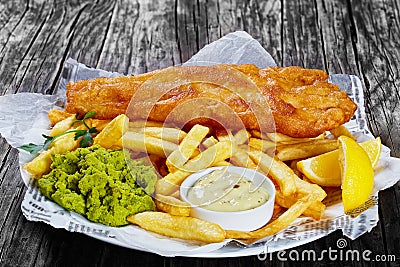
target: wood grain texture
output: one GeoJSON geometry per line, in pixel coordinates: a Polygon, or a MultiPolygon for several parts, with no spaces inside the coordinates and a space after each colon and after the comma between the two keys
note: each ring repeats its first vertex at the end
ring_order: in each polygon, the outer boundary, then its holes
{"type": "MultiPolygon", "coordinates": [[[[391,148],[393,156],[400,157],[400,83],[399,79],[400,37],[400,6],[397,0],[360,1],[356,0],[326,0],[320,1],[292,0],[198,0],[194,1],[178,0],[157,1],[153,0],[100,0],[95,2],[87,0],[20,0],[4,1],[0,2],[0,95],[24,92],[54,93],[65,59],[71,57],[90,66],[125,73],[140,73],[183,63],[205,45],[232,31],[245,30],[260,42],[281,66],[298,65],[309,68],[320,68],[332,73],[346,73],[358,75],[362,80],[365,90],[368,125],[375,135],[381,136],[383,143],[391,148]]],[[[26,189],[18,173],[17,152],[8,145],[4,139],[0,139],[0,246],[0,266],[125,266],[129,265],[150,266],[273,266],[301,265],[309,266],[310,262],[280,262],[274,252],[271,261],[259,261],[256,256],[227,259],[166,258],[152,254],[118,247],[78,234],[52,228],[46,224],[27,221],[19,209],[26,189]]],[[[393,254],[397,256],[397,262],[386,263],[387,266],[399,266],[400,250],[400,185],[380,193],[380,222],[371,232],[354,241],[347,240],[349,249],[370,250],[375,254],[393,254]]],[[[336,240],[343,236],[338,230],[329,236],[297,248],[298,253],[312,248],[318,253],[329,247],[336,248],[336,240]]],[[[343,263],[347,266],[381,265],[377,263],[325,261],[313,263],[322,266],[336,266],[343,263]]]]}

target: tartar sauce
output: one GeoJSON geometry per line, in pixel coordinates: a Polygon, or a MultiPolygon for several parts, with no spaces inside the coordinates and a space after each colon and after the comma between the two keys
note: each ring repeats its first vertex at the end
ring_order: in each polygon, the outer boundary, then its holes
{"type": "Polygon", "coordinates": [[[225,169],[219,169],[221,170],[216,170],[200,178],[188,191],[187,197],[190,202],[203,208],[214,211],[231,212],[248,210],[259,206],[267,202],[269,196],[267,190],[260,186],[257,187],[254,183],[247,179],[236,173],[230,172],[225,169]]]}

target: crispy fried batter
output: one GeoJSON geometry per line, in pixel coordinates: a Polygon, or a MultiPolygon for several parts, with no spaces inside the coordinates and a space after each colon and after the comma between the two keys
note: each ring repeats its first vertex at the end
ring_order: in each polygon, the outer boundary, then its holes
{"type": "MultiPolygon", "coordinates": [[[[326,131],[334,128],[350,120],[356,109],[356,104],[342,91],[336,85],[326,82],[328,75],[322,70],[305,69],[293,66],[284,68],[278,67],[263,69],[259,69],[253,65],[225,65],[227,67],[236,69],[252,80],[261,92],[269,106],[275,123],[276,131],[294,137],[314,137],[326,131]]],[[[206,97],[227,105],[241,120],[247,129],[259,129],[258,119],[249,107],[259,99],[250,98],[250,104],[231,91],[214,85],[199,83],[193,83],[172,89],[155,103],[134,103],[137,111],[133,116],[138,119],[147,119],[157,121],[171,120],[180,123],[186,123],[191,111],[195,112],[200,107],[194,106],[186,112],[171,113],[175,107],[189,100],[206,97]],[[145,109],[152,105],[151,112],[148,116],[141,111],[145,109]]],[[[133,95],[143,83],[160,71],[155,71],[142,75],[113,78],[100,78],[75,82],[67,84],[67,112],[83,114],[89,111],[95,111],[98,118],[109,119],[125,112],[133,95]]],[[[211,76],[218,76],[218,66],[192,66],[190,67],[176,67],[182,75],[200,70],[203,74],[211,76]]],[[[223,119],[231,116],[219,106],[211,106],[209,111],[202,107],[204,114],[212,114],[218,119],[223,119]]],[[[203,117],[192,121],[192,124],[197,123],[214,126],[212,120],[203,117]]],[[[275,130],[272,124],[265,127],[271,131],[275,130]]],[[[229,125],[228,121],[228,128],[237,128],[235,124],[229,125]]],[[[178,77],[171,77],[171,79],[181,79],[178,77]]]]}

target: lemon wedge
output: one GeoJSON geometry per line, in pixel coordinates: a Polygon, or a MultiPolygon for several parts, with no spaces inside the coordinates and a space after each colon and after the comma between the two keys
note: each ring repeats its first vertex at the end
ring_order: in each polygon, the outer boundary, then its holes
{"type": "Polygon", "coordinates": [[[372,167],[374,168],[379,160],[381,158],[380,157],[382,146],[380,137],[378,137],[374,140],[370,140],[365,142],[359,143],[359,144],[364,150],[367,154],[371,161],[372,167]]]}
{"type": "Polygon", "coordinates": [[[338,138],[339,142],[339,164],[341,168],[342,178],[342,199],[345,212],[352,210],[362,205],[369,197],[373,188],[374,182],[374,173],[370,158],[367,153],[357,142],[350,138],[345,136],[341,136],[338,138]]]}
{"type": "Polygon", "coordinates": [[[341,173],[339,163],[339,153],[338,149],[333,151],[300,161],[297,164],[297,168],[312,182],[322,186],[341,186],[341,173]]]}
{"type": "MultiPolygon", "coordinates": [[[[342,180],[339,162],[339,150],[336,150],[326,153],[310,158],[297,162],[297,168],[312,182],[322,186],[339,186],[342,184],[342,180]]],[[[370,140],[359,144],[365,151],[370,159],[373,168],[375,166],[380,158],[381,150],[381,141],[379,137],[374,140],[370,140]]]]}

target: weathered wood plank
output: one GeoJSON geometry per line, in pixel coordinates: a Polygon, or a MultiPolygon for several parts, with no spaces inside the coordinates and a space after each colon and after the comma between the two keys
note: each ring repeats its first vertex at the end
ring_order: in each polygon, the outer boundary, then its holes
{"type": "Polygon", "coordinates": [[[356,47],[359,67],[363,81],[367,90],[366,99],[366,110],[371,129],[377,136],[381,136],[383,143],[392,148],[392,155],[400,157],[400,83],[399,63],[398,59],[400,55],[400,32],[399,28],[398,17],[396,22],[396,17],[399,13],[398,5],[396,1],[375,1],[373,3],[365,3],[358,1],[352,1],[351,4],[354,21],[354,37],[353,42],[356,47]]]}
{"type": "Polygon", "coordinates": [[[0,181],[0,214],[3,214],[0,218],[0,262],[5,264],[3,266],[14,266],[22,264],[24,262],[33,264],[36,257],[36,251],[39,245],[39,238],[33,228],[29,229],[25,227],[23,216],[19,209],[25,190],[25,186],[19,174],[17,154],[16,149],[7,150],[7,161],[2,164],[0,172],[0,177],[3,177],[0,181]],[[31,242],[24,242],[28,240],[31,242]]]}
{"type": "Polygon", "coordinates": [[[67,46],[69,30],[74,21],[73,18],[79,14],[79,9],[75,9],[72,4],[69,12],[68,7],[45,1],[31,1],[26,3],[26,10],[17,25],[7,24],[4,30],[10,32],[9,37],[2,48],[0,55],[0,72],[2,75],[1,85],[3,94],[28,91],[45,92],[51,87],[56,77],[56,72],[48,70],[57,69],[61,64],[63,50],[59,48],[67,46]]]}
{"type": "MultiPolygon", "coordinates": [[[[391,148],[393,156],[400,156],[400,86],[399,73],[400,65],[398,59],[400,55],[400,29],[398,20],[399,8],[397,1],[374,1],[374,3],[365,3],[357,1],[350,1],[353,20],[353,45],[357,51],[358,67],[366,89],[366,99],[365,103],[368,121],[370,128],[374,134],[381,137],[383,143],[391,148]]],[[[400,237],[392,234],[400,232],[400,204],[399,200],[400,188],[398,183],[396,186],[380,193],[380,224],[382,231],[383,246],[387,254],[393,254],[398,256],[400,237]]]]}
{"type": "Polygon", "coordinates": [[[283,65],[287,66],[294,65],[310,68],[324,69],[324,56],[320,42],[321,38],[319,30],[317,28],[318,23],[315,9],[314,2],[310,1],[299,2],[295,1],[283,1],[283,40],[285,40],[283,43],[283,65]],[[301,16],[298,15],[300,12],[301,16]]]}
{"type": "Polygon", "coordinates": [[[348,10],[346,1],[314,1],[315,16],[317,20],[317,29],[320,37],[319,46],[321,46],[325,70],[331,74],[338,73],[353,74],[358,75],[357,64],[355,57],[355,53],[351,41],[350,16],[348,10]]]}
{"type": "Polygon", "coordinates": [[[175,39],[174,1],[171,0],[167,1],[129,1],[118,1],[114,9],[113,17],[110,22],[110,26],[99,63],[98,67],[127,74],[132,73],[136,74],[170,66],[180,62],[178,49],[175,39]],[[120,27],[122,22],[125,27],[120,27]]]}

